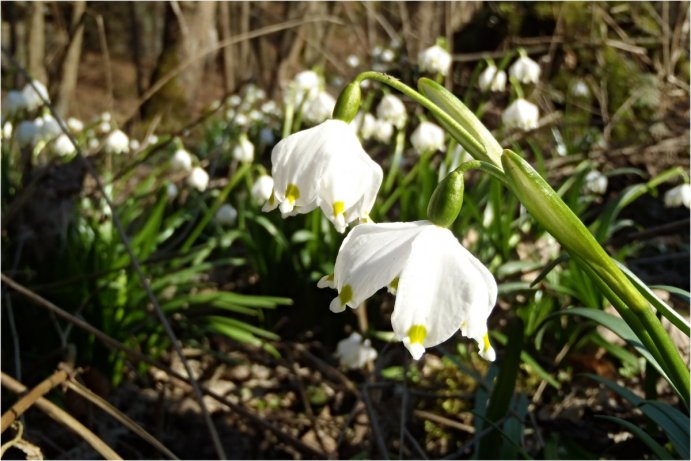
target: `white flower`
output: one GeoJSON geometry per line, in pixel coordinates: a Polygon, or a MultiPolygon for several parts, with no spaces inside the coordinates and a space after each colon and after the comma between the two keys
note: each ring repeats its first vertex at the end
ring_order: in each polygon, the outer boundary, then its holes
{"type": "Polygon", "coordinates": [[[105,151],[110,154],[121,154],[126,153],[129,149],[129,139],[125,133],[120,130],[115,130],[109,134],[105,141],[105,151]]]}
{"type": "Polygon", "coordinates": [[[293,80],[295,88],[299,94],[297,95],[300,99],[300,94],[306,94],[308,99],[318,91],[321,85],[321,77],[316,72],[309,70],[298,73],[293,80]]]}
{"type": "Polygon", "coordinates": [[[376,119],[375,124],[373,128],[373,137],[378,141],[385,144],[389,143],[393,134],[394,128],[393,124],[384,120],[376,119]]]}
{"type": "Polygon", "coordinates": [[[374,134],[377,127],[377,120],[372,114],[368,113],[358,112],[350,124],[360,135],[363,140],[368,140],[373,137],[374,134]]]}
{"type": "Polygon", "coordinates": [[[41,124],[43,119],[39,118],[31,121],[27,120],[21,121],[18,125],[16,129],[15,136],[19,146],[24,147],[34,143],[38,137],[41,124]]]}
{"type": "Polygon", "coordinates": [[[274,133],[271,128],[267,126],[263,126],[259,133],[259,140],[260,144],[267,145],[273,145],[276,141],[274,133]]]}
{"type": "Polygon", "coordinates": [[[267,115],[279,116],[280,118],[281,114],[281,113],[279,108],[275,101],[271,100],[270,100],[263,103],[260,108],[263,113],[267,115]]]}
{"type": "Polygon", "coordinates": [[[371,347],[369,339],[364,340],[358,332],[354,332],[347,338],[339,341],[335,355],[339,360],[340,365],[347,369],[359,369],[364,367],[369,361],[373,360],[377,357],[377,353],[375,349],[371,347]]]}
{"type": "Polygon", "coordinates": [[[131,139],[129,143],[129,150],[133,151],[137,151],[139,150],[141,146],[139,141],[136,139],[131,139]]]}
{"type": "Polygon", "coordinates": [[[187,179],[187,184],[191,187],[196,188],[199,192],[203,192],[207,188],[209,180],[208,174],[203,168],[199,167],[194,167],[191,171],[187,179]]]}
{"type": "Polygon", "coordinates": [[[395,337],[402,342],[415,359],[419,359],[426,348],[435,346],[445,341],[460,329],[463,335],[475,339],[480,347],[480,356],[493,361],[495,356],[487,335],[487,319],[496,303],[497,286],[493,277],[483,264],[461,245],[450,230],[435,225],[428,221],[406,223],[359,224],[345,238],[337,256],[334,275],[321,278],[318,287],[329,286],[338,289],[338,296],[329,304],[332,312],[342,312],[346,306],[355,308],[381,288],[388,287],[397,295],[391,320],[395,337]]]}
{"type": "Polygon", "coordinates": [[[483,91],[503,92],[505,89],[507,78],[506,73],[493,65],[489,65],[479,76],[478,83],[479,88],[483,91]]]}
{"type": "Polygon", "coordinates": [[[157,136],[153,134],[151,135],[150,135],[146,138],[145,143],[147,146],[155,144],[158,142],[158,136],[157,136]]]}
{"type": "Polygon", "coordinates": [[[304,118],[308,123],[317,124],[323,122],[331,117],[336,103],[336,100],[328,93],[324,91],[320,91],[315,97],[307,101],[303,109],[304,118]]]}
{"type": "Polygon", "coordinates": [[[250,121],[257,122],[263,120],[263,115],[261,111],[254,109],[249,112],[248,117],[250,121]]]}
{"type": "Polygon", "coordinates": [[[597,170],[591,170],[585,177],[585,182],[584,186],[585,190],[594,194],[603,195],[606,191],[608,183],[608,178],[597,170]]]}
{"type": "Polygon", "coordinates": [[[54,141],[52,145],[52,151],[57,155],[62,157],[71,155],[75,153],[76,149],[74,145],[67,135],[63,133],[58,136],[54,141]]]}
{"type": "Polygon", "coordinates": [[[62,133],[62,129],[57,121],[52,115],[48,114],[44,114],[41,118],[42,122],[40,125],[39,133],[38,136],[45,141],[49,141],[53,139],[62,133]]]}
{"type": "Polygon", "coordinates": [[[392,49],[388,48],[385,48],[381,53],[379,57],[383,63],[390,63],[394,61],[395,57],[395,53],[392,49]]]}
{"type": "Polygon", "coordinates": [[[677,207],[682,205],[690,209],[691,201],[691,184],[682,184],[667,191],[664,196],[664,200],[665,206],[670,208],[677,207]]]}
{"type": "Polygon", "coordinates": [[[178,196],[179,192],[179,191],[177,187],[174,183],[168,183],[166,186],[166,194],[167,198],[169,201],[173,201],[178,196]]]}
{"type": "Polygon", "coordinates": [[[351,67],[354,68],[358,67],[360,63],[360,59],[355,55],[349,55],[346,59],[347,64],[351,67]]]}
{"type": "Polygon", "coordinates": [[[26,84],[22,90],[26,105],[27,110],[32,111],[44,105],[43,100],[49,101],[49,97],[47,89],[39,80],[33,80],[33,86],[30,84],[26,84]],[[34,89],[35,85],[36,89],[34,89]]]}
{"type": "Polygon", "coordinates": [[[518,98],[503,112],[502,116],[502,120],[505,126],[510,129],[517,128],[526,131],[537,128],[538,127],[539,113],[538,107],[535,105],[522,98],[518,98]]]}
{"type": "Polygon", "coordinates": [[[274,182],[273,178],[269,175],[263,174],[257,178],[251,189],[251,195],[255,202],[263,204],[270,198],[273,192],[274,182]]]}
{"type": "Polygon", "coordinates": [[[96,150],[98,148],[100,144],[98,139],[93,137],[88,139],[87,144],[88,149],[92,150],[96,150]]]}
{"type": "Polygon", "coordinates": [[[242,101],[242,99],[239,95],[235,94],[230,96],[229,96],[226,101],[227,104],[232,107],[236,107],[240,105],[242,101]]]}
{"type": "Polygon", "coordinates": [[[218,208],[215,215],[215,219],[220,225],[225,226],[232,226],[236,223],[238,212],[231,204],[225,204],[218,208]]]}
{"type": "Polygon", "coordinates": [[[252,162],[254,158],[255,148],[251,141],[244,134],[240,136],[237,144],[234,147],[232,153],[234,159],[241,162],[252,162]]]}
{"type": "Polygon", "coordinates": [[[435,45],[420,52],[418,56],[418,65],[423,71],[435,74],[447,75],[451,64],[451,56],[448,51],[437,45],[435,45]]]}
{"type": "Polygon", "coordinates": [[[111,122],[107,121],[100,121],[96,129],[99,133],[104,134],[111,132],[112,128],[111,122]]]}
{"type": "Polygon", "coordinates": [[[574,83],[573,83],[570,89],[571,95],[577,98],[586,98],[590,97],[590,91],[588,85],[582,80],[578,80],[574,83]]]}
{"type": "Polygon", "coordinates": [[[418,126],[412,134],[410,139],[413,146],[418,153],[421,154],[428,152],[433,152],[439,150],[444,150],[445,146],[444,135],[443,129],[434,123],[423,121],[418,126]]]}
{"type": "Polygon", "coordinates": [[[189,172],[192,168],[192,157],[190,153],[186,150],[184,148],[180,148],[175,151],[171,159],[171,168],[176,171],[184,171],[189,172]]]}
{"type": "Polygon", "coordinates": [[[377,117],[394,125],[398,128],[402,128],[405,123],[407,116],[406,108],[402,101],[396,96],[392,94],[387,94],[382,99],[377,107],[377,117]]]}
{"type": "Polygon", "coordinates": [[[2,111],[3,115],[7,117],[11,117],[26,109],[27,107],[27,101],[24,93],[16,90],[10,90],[6,95],[2,103],[2,111]]]}
{"type": "Polygon", "coordinates": [[[246,127],[249,123],[249,120],[247,116],[241,113],[239,113],[234,116],[234,121],[235,125],[242,127],[246,127]]]}
{"type": "Polygon", "coordinates": [[[108,112],[104,112],[100,115],[99,119],[104,122],[110,122],[112,119],[112,117],[110,113],[108,112]]]}
{"type": "Polygon", "coordinates": [[[84,123],[78,119],[73,117],[71,117],[67,119],[66,123],[68,128],[74,133],[80,133],[84,128],[84,123]]]}
{"type": "Polygon", "coordinates": [[[11,122],[10,121],[6,121],[2,126],[2,138],[7,139],[11,138],[13,130],[13,126],[11,122]]]}
{"type": "Polygon", "coordinates": [[[536,83],[539,81],[541,70],[539,64],[527,56],[521,56],[512,64],[509,70],[509,74],[520,82],[525,84],[532,83],[536,83]]]}
{"type": "Polygon", "coordinates": [[[309,129],[291,135],[279,142],[272,150],[272,174],[275,183],[273,196],[264,208],[265,212],[279,206],[282,216],[286,216],[309,212],[317,207],[321,208],[325,215],[334,225],[339,232],[344,232],[347,224],[359,218],[366,218],[371,210],[383,178],[382,168],[367,155],[352,129],[346,122],[339,120],[327,120],[321,124],[309,129]]]}

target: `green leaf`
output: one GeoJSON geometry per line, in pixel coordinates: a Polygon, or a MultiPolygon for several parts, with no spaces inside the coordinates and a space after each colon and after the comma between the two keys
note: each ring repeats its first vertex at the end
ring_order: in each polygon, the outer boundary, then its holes
{"type": "Polygon", "coordinates": [[[621,418],[603,415],[596,415],[597,418],[608,420],[619,424],[629,431],[647,445],[658,459],[665,460],[674,459],[674,456],[657,442],[645,431],[639,427],[621,418]]]}

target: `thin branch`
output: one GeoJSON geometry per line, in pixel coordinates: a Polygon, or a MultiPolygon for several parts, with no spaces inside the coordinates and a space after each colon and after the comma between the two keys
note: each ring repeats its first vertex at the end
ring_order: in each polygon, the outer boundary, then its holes
{"type": "Polygon", "coordinates": [[[68,374],[65,370],[59,369],[50,376],[33,388],[29,393],[24,396],[2,415],[0,423],[0,433],[5,431],[12,423],[29,409],[39,399],[49,392],[55,387],[64,382],[68,378],[68,374]]]}

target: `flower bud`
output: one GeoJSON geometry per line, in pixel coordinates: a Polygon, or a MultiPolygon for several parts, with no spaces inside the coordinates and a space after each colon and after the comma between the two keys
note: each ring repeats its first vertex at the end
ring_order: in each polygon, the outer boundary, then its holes
{"type": "Polygon", "coordinates": [[[333,111],[333,118],[342,120],[349,124],[353,120],[359,109],[361,102],[361,90],[359,82],[355,81],[350,83],[344,88],[339,96],[333,111]]]}
{"type": "Polygon", "coordinates": [[[447,228],[451,226],[459,214],[462,207],[464,190],[464,180],[462,171],[456,170],[450,173],[438,184],[430,199],[427,210],[428,219],[435,224],[447,228]]]}

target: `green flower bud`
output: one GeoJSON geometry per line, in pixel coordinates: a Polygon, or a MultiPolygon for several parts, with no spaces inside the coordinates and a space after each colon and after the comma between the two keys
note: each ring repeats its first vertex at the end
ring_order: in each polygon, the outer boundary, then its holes
{"type": "Polygon", "coordinates": [[[434,224],[447,228],[451,226],[456,219],[462,207],[464,190],[464,184],[463,171],[455,170],[450,173],[439,183],[434,191],[428,204],[427,212],[428,218],[434,224]]]}
{"type": "Polygon", "coordinates": [[[349,123],[353,120],[359,109],[361,102],[361,95],[362,95],[359,81],[355,81],[350,83],[343,89],[336,102],[333,113],[333,118],[341,120],[349,123]]]}

